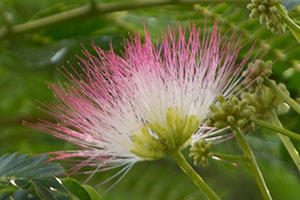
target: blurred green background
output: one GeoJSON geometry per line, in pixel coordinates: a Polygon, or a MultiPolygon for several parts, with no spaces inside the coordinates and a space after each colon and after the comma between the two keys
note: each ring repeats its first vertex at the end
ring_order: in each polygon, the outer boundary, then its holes
{"type": "MultiPolygon", "coordinates": [[[[75,65],[78,61],[74,55],[81,55],[81,44],[90,49],[91,40],[104,49],[108,49],[111,40],[117,53],[121,51],[123,38],[128,38],[128,32],[143,31],[143,19],[155,41],[159,37],[162,29],[166,29],[168,24],[176,24],[179,20],[184,26],[190,22],[202,27],[206,18],[209,27],[216,18],[223,31],[227,30],[240,32],[244,31],[243,41],[250,45],[257,40],[256,49],[269,50],[264,59],[276,60],[273,69],[273,78],[279,82],[284,82],[295,99],[300,95],[300,46],[289,32],[279,36],[273,35],[256,21],[248,19],[248,11],[245,2],[236,3],[192,4],[168,5],[153,7],[144,7],[118,12],[109,12],[102,15],[89,15],[54,24],[16,35],[8,34],[4,37],[0,31],[0,153],[14,152],[29,153],[37,153],[76,148],[70,144],[22,125],[22,120],[35,122],[40,118],[48,118],[36,108],[36,100],[47,101],[53,101],[52,95],[45,82],[67,81],[60,74],[57,69],[69,61],[75,65]]],[[[105,194],[102,192],[114,183],[112,182],[97,188],[104,200],[132,199],[171,200],[195,200],[204,198],[193,184],[171,160],[165,159],[159,161],[138,163],[132,169],[114,188],[105,194]]],[[[250,134],[247,138],[257,157],[272,195],[274,199],[295,200],[300,199],[300,180],[299,173],[276,134],[263,129],[250,134]]],[[[196,168],[206,181],[225,199],[262,199],[255,182],[246,166],[239,163],[237,167],[225,162],[212,160],[207,168],[200,167],[196,168]]],[[[0,23],[3,31],[6,21],[15,24],[22,24],[71,9],[86,5],[92,1],[83,0],[1,0],[0,4],[1,12],[0,23]]],[[[300,118],[295,112],[291,111],[286,116],[281,116],[282,124],[289,129],[300,133],[300,118]]],[[[233,139],[213,147],[219,151],[240,154],[239,147],[233,139]]],[[[95,185],[105,178],[110,176],[113,172],[95,175],[90,185],[95,185]]],[[[300,7],[292,9],[289,14],[299,20],[300,12],[300,7]]],[[[96,2],[105,5],[111,3],[126,3],[126,1],[116,1],[100,0],[96,2]]],[[[300,143],[294,142],[296,148],[300,151],[300,143]]],[[[135,5],[134,2],[127,1],[128,5],[135,5]]],[[[245,55],[245,49],[238,59],[245,55]]]]}

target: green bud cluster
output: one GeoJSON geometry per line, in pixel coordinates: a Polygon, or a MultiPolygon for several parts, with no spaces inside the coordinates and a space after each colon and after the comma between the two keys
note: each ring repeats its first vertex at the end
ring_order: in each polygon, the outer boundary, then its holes
{"type": "Polygon", "coordinates": [[[260,24],[265,24],[268,29],[273,33],[277,34],[281,34],[285,33],[286,25],[286,24],[282,22],[282,18],[276,7],[276,6],[280,6],[281,0],[251,0],[251,3],[248,4],[247,7],[251,12],[249,16],[250,18],[259,20],[260,24]]]}
{"type": "Polygon", "coordinates": [[[197,166],[201,164],[205,167],[208,165],[208,158],[212,157],[213,155],[212,151],[211,153],[211,148],[213,144],[212,142],[207,143],[205,140],[201,140],[194,143],[192,147],[191,145],[189,156],[191,158],[194,160],[194,165],[197,166]]]}
{"type": "Polygon", "coordinates": [[[214,104],[211,105],[210,108],[213,113],[208,119],[206,123],[207,126],[219,128],[220,129],[229,126],[232,128],[239,128],[243,133],[247,133],[255,128],[255,123],[251,121],[252,117],[255,113],[255,107],[249,105],[246,99],[243,99],[241,102],[236,96],[232,95],[229,97],[228,101],[221,95],[218,96],[218,101],[220,105],[218,106],[214,104]]]}
{"type": "Polygon", "coordinates": [[[254,92],[255,88],[263,83],[263,82],[265,78],[269,78],[272,73],[272,69],[273,62],[269,60],[269,61],[266,62],[262,60],[259,59],[254,62],[250,63],[249,62],[247,69],[243,72],[243,76],[247,78],[244,84],[246,86],[251,83],[251,85],[247,87],[249,91],[254,92]]]}
{"type": "MultiPolygon", "coordinates": [[[[256,111],[256,117],[262,119],[267,119],[270,112],[270,111],[275,110],[277,114],[284,114],[289,111],[289,106],[270,88],[266,86],[262,84],[256,88],[254,92],[244,92],[241,94],[241,98],[247,100],[251,106],[255,107],[256,111]]],[[[286,87],[283,83],[278,83],[278,87],[287,94],[289,95],[289,93],[286,87]]]]}

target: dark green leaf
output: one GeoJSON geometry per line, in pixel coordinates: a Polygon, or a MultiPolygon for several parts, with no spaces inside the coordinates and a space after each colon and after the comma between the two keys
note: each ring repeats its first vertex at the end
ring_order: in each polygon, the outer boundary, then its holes
{"type": "MultiPolygon", "coordinates": [[[[50,179],[42,179],[34,180],[34,188],[37,193],[38,191],[39,196],[49,196],[49,195],[58,200],[67,200],[71,199],[72,194],[69,194],[56,178],[52,178],[50,179]]],[[[46,197],[45,199],[47,199],[46,197]]]]}
{"type": "Polygon", "coordinates": [[[87,200],[91,200],[91,199],[88,192],[85,189],[79,182],[74,179],[70,178],[66,178],[62,180],[62,182],[63,186],[72,194],[76,197],[81,200],[82,199],[87,200]]]}
{"type": "Polygon", "coordinates": [[[60,196],[55,194],[55,191],[60,191],[58,192],[63,193],[67,192],[64,189],[53,176],[58,175],[63,173],[65,171],[56,163],[43,163],[50,158],[45,155],[40,155],[31,157],[27,154],[21,155],[17,153],[11,154],[5,154],[0,157],[0,178],[1,186],[0,191],[11,194],[17,190],[17,188],[24,189],[25,192],[33,185],[36,192],[41,196],[46,197],[43,199],[54,199],[55,196],[60,196]],[[54,191],[50,191],[52,187],[54,191]],[[53,196],[53,198],[49,197],[53,196]]]}
{"type": "Polygon", "coordinates": [[[47,188],[41,185],[34,184],[34,188],[36,192],[39,196],[41,199],[48,200],[55,200],[55,197],[53,195],[49,190],[49,188],[47,188]]]}
{"type": "Polygon", "coordinates": [[[84,189],[88,192],[89,195],[91,200],[101,200],[101,199],[97,191],[92,187],[88,185],[83,185],[84,189]]]}
{"type": "Polygon", "coordinates": [[[22,155],[17,154],[19,153],[13,153],[15,154],[8,155],[4,155],[0,157],[0,180],[5,181],[9,181],[8,179],[10,178],[14,180],[30,180],[30,178],[37,178],[50,177],[61,174],[65,171],[56,163],[48,163],[44,164],[44,163],[49,157],[45,155],[41,155],[30,157],[26,154],[22,155]]]}

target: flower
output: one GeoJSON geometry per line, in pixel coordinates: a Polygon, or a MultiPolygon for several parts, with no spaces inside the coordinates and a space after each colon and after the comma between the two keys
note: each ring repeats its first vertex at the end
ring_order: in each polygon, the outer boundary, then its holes
{"type": "Polygon", "coordinates": [[[79,58],[81,62],[80,67],[83,73],[81,74],[70,65],[72,72],[65,68],[63,73],[70,81],[72,85],[49,84],[58,101],[54,103],[43,103],[44,111],[56,119],[57,123],[42,120],[37,124],[31,124],[31,126],[78,145],[82,150],[67,151],[56,153],[58,159],[74,157],[82,158],[82,162],[77,166],[76,170],[84,166],[97,166],[95,172],[122,166],[127,170],[137,161],[158,159],[173,151],[183,148],[190,144],[192,136],[202,136],[202,130],[201,125],[209,113],[209,106],[216,101],[216,97],[220,94],[226,97],[230,94],[238,91],[243,82],[242,71],[250,55],[252,48],[239,64],[235,64],[238,53],[241,49],[240,42],[241,37],[236,38],[235,34],[230,36],[222,37],[216,22],[210,33],[205,35],[206,27],[200,37],[200,30],[193,25],[189,27],[189,34],[180,26],[163,32],[161,43],[152,43],[149,32],[145,31],[145,40],[143,44],[139,34],[133,35],[124,44],[125,49],[121,56],[116,54],[112,48],[107,52],[93,44],[97,56],[90,54],[85,48],[83,52],[87,59],[79,58]]]}

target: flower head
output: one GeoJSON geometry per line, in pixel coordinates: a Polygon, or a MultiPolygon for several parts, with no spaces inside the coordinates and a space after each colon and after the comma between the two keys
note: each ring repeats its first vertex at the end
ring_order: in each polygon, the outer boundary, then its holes
{"type": "Polygon", "coordinates": [[[49,84],[58,101],[51,104],[44,104],[44,111],[55,118],[58,123],[43,121],[35,125],[31,125],[60,138],[78,145],[82,150],[71,151],[57,154],[58,158],[78,157],[83,158],[83,162],[77,168],[87,165],[97,166],[97,170],[123,166],[132,166],[136,161],[158,159],[175,150],[183,148],[189,144],[193,135],[201,135],[201,125],[209,113],[209,106],[216,101],[216,97],[220,94],[226,97],[230,94],[235,92],[243,82],[241,74],[243,67],[247,61],[250,53],[238,64],[236,64],[237,55],[240,50],[240,37],[236,39],[235,34],[230,36],[222,37],[216,22],[209,34],[205,34],[205,28],[200,37],[200,29],[190,25],[188,33],[179,26],[175,28],[170,28],[162,34],[163,38],[160,43],[152,43],[149,33],[145,30],[145,40],[143,44],[138,34],[133,36],[124,43],[124,51],[121,56],[116,54],[112,48],[107,52],[93,44],[96,56],[84,50],[87,59],[80,58],[83,74],[79,74],[76,70],[63,72],[70,81],[72,86],[49,84]]]}

